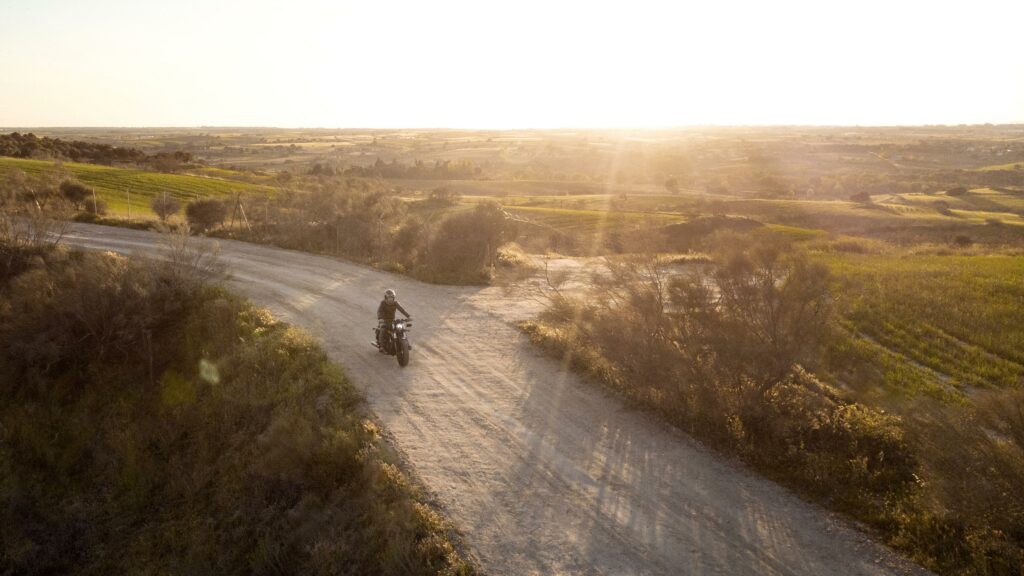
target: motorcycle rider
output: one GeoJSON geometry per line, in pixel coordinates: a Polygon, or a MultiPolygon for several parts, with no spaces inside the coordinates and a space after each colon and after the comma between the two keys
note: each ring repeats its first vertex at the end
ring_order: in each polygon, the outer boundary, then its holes
{"type": "Polygon", "coordinates": [[[379,305],[377,312],[378,326],[376,330],[376,338],[379,350],[383,352],[384,348],[382,339],[386,326],[393,322],[395,318],[396,310],[401,312],[407,319],[411,317],[409,313],[405,310],[397,300],[395,289],[386,289],[384,293],[384,298],[379,305]]]}

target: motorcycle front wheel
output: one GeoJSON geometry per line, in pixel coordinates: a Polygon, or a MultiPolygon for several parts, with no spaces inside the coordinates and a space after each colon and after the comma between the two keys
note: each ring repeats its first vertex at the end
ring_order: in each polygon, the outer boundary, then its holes
{"type": "Polygon", "coordinates": [[[404,338],[398,340],[397,352],[396,356],[400,366],[404,367],[408,365],[410,358],[410,353],[409,342],[404,338]]]}

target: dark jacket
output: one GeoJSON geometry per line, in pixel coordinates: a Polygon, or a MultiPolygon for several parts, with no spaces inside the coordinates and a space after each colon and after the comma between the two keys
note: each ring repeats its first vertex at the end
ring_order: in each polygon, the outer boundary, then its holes
{"type": "Polygon", "coordinates": [[[399,304],[397,300],[389,304],[386,300],[382,300],[377,311],[377,316],[378,320],[394,321],[397,309],[399,311],[408,318],[411,315],[399,304]]]}

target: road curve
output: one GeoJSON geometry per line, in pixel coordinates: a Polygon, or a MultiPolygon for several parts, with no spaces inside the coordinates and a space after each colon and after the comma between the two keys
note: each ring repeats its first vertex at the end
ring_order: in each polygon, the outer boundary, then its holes
{"type": "MultiPolygon", "coordinates": [[[[500,289],[435,286],[328,257],[231,241],[220,241],[221,259],[229,266],[232,287],[285,320],[313,333],[361,390],[415,472],[463,534],[472,554],[488,574],[801,575],[926,574],[923,570],[868,539],[848,523],[703,447],[691,438],[631,408],[536,351],[511,323],[533,311],[500,289]],[[386,287],[395,288],[403,305],[415,316],[412,361],[405,370],[370,346],[377,303],[386,287]]],[[[73,224],[64,240],[69,244],[124,253],[151,253],[161,240],[156,234],[125,229],[73,224]]]]}

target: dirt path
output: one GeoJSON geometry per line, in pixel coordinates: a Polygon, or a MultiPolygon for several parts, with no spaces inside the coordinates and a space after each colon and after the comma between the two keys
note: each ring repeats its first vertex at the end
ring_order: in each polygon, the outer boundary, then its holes
{"type": "MultiPolygon", "coordinates": [[[[540,356],[509,322],[532,313],[504,290],[433,286],[330,258],[235,242],[220,242],[222,257],[233,276],[230,285],[286,320],[314,333],[360,388],[417,473],[464,534],[472,553],[489,574],[750,574],[885,574],[924,573],[854,530],[847,523],[705,449],[689,437],[652,420],[569,373],[559,362],[540,356]],[[376,306],[385,287],[393,287],[417,321],[411,337],[414,345],[410,367],[403,369],[370,346],[376,306]]],[[[66,240],[73,245],[129,252],[152,250],[158,236],[124,229],[75,225],[66,240]]]]}

